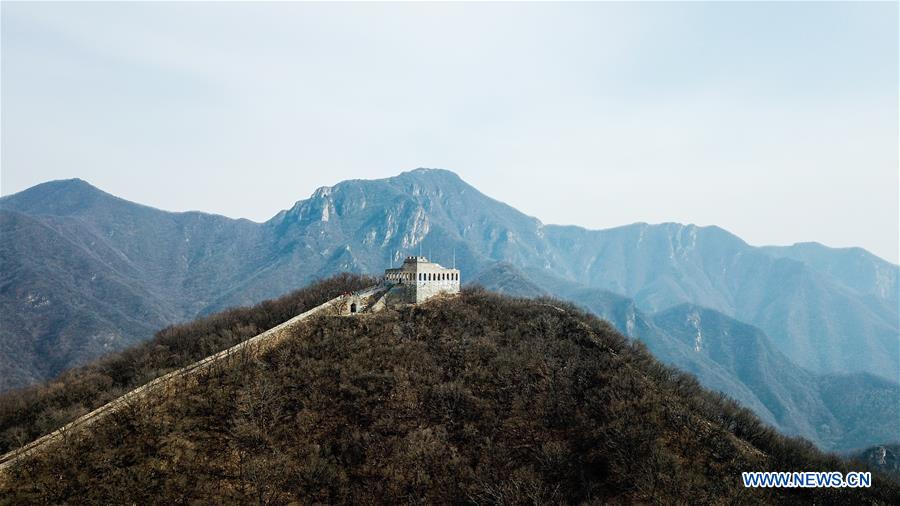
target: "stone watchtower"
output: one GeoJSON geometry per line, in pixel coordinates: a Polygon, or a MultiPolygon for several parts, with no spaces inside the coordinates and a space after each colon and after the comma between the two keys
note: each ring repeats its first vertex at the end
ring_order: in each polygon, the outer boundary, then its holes
{"type": "Polygon", "coordinates": [[[385,271],[384,282],[390,289],[390,294],[396,297],[396,303],[420,303],[432,297],[442,294],[455,294],[460,292],[460,271],[456,269],[449,269],[420,256],[412,256],[406,258],[401,267],[385,271]]]}

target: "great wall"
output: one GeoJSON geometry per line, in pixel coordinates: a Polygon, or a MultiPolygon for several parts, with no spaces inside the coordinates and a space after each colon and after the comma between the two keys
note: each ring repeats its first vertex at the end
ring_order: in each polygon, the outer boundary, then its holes
{"type": "Polygon", "coordinates": [[[151,395],[164,393],[179,381],[188,380],[214,365],[233,357],[255,356],[272,348],[280,342],[305,320],[315,315],[326,315],[345,316],[379,311],[388,306],[407,304],[417,304],[439,295],[459,293],[460,283],[459,270],[445,268],[422,257],[407,257],[400,268],[385,270],[385,276],[379,284],[357,292],[343,294],[236,345],[179,369],[172,371],[126,393],[102,406],[47,434],[17,449],[0,456],[0,474],[19,460],[40,451],[44,447],[65,437],[76,429],[83,428],[132,404],[151,395]]]}
{"type": "Polygon", "coordinates": [[[254,356],[272,348],[284,339],[302,322],[315,315],[345,315],[366,311],[374,298],[385,293],[384,285],[377,285],[358,292],[343,294],[309,310],[238,344],[179,369],[170,372],[126,393],[112,401],[37,439],[17,449],[0,456],[0,473],[15,464],[18,460],[33,454],[49,444],[61,439],[74,430],[85,427],[128,406],[132,403],[151,395],[164,392],[173,382],[186,379],[196,375],[215,364],[244,353],[254,356]],[[360,304],[359,311],[350,311],[351,304],[360,304]]]}

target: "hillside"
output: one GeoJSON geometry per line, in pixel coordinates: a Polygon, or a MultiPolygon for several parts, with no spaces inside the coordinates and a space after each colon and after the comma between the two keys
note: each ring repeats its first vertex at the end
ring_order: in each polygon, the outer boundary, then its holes
{"type": "Polygon", "coordinates": [[[128,202],[96,189],[82,180],[49,182],[0,200],[0,291],[0,372],[0,390],[46,380],[70,368],[151,338],[156,330],[171,324],[195,319],[210,302],[211,293],[260,259],[254,256],[259,250],[248,245],[258,238],[255,223],[199,213],[170,213],[128,202]]]}
{"type": "Polygon", "coordinates": [[[299,328],[295,335],[257,360],[237,360],[202,377],[70,436],[51,451],[26,460],[0,486],[5,503],[129,502],[272,503],[398,502],[587,503],[677,502],[724,503],[866,502],[888,504],[900,498],[900,488],[878,476],[872,489],[748,490],[740,485],[741,470],[845,470],[847,465],[801,442],[777,435],[748,411],[703,390],[691,378],[659,364],[641,345],[631,344],[607,324],[566,304],[548,299],[529,301],[469,290],[458,297],[359,317],[317,317],[299,328]]]}
{"type": "Polygon", "coordinates": [[[161,329],[151,340],[85,366],[73,369],[46,383],[0,394],[0,454],[6,453],[58,428],[80,416],[151,380],[232,346],[277,325],[338,295],[370,286],[375,282],[372,278],[342,274],[323,280],[274,300],[269,300],[249,308],[236,308],[191,322],[161,329]]]}
{"type": "Polygon", "coordinates": [[[880,471],[900,482],[900,443],[894,443],[892,444],[881,445],[850,453],[849,457],[880,471]]]}
{"type": "Polygon", "coordinates": [[[68,238],[48,223],[17,212],[0,210],[0,230],[4,239],[0,244],[0,382],[0,390],[37,382],[53,376],[75,364],[87,362],[104,353],[112,352],[145,340],[156,330],[174,321],[178,311],[143,285],[136,271],[113,250],[101,242],[88,249],[74,237],[88,238],[92,235],[78,222],[65,223],[68,238]]]}
{"type": "Polygon", "coordinates": [[[542,276],[632,298],[639,309],[651,313],[684,303],[704,306],[763,329],[779,352],[810,371],[823,374],[866,372],[897,382],[900,371],[896,353],[898,329],[897,267],[860,250],[836,250],[824,247],[756,248],[720,228],[675,224],[636,224],[604,230],[547,225],[483,194],[447,170],[418,169],[388,179],[347,181],[323,188],[262,224],[194,212],[170,213],[124,201],[77,180],[49,182],[0,199],[0,209],[18,216],[0,220],[5,247],[0,248],[0,307],[4,307],[0,336],[0,367],[4,372],[1,389],[51,377],[67,368],[151,337],[153,329],[237,305],[251,304],[273,297],[323,276],[344,271],[375,274],[410,251],[435,252],[437,261],[450,264],[452,251],[468,280],[501,262],[528,274],[516,290],[531,286],[564,298],[544,284],[542,276]],[[72,316],[52,326],[42,323],[64,312],[72,316]],[[31,243],[37,247],[24,252],[12,245],[31,243]],[[36,311],[22,306],[24,300],[40,306],[36,311]],[[88,291],[91,297],[79,298],[75,289],[88,291]]]}
{"type": "Polygon", "coordinates": [[[802,436],[829,450],[846,450],[895,439],[898,435],[897,421],[900,417],[900,385],[869,374],[817,374],[796,365],[774,347],[768,337],[759,329],[732,319],[718,312],[690,305],[681,305],[651,316],[658,335],[676,343],[677,354],[661,350],[652,337],[642,339],[659,359],[696,375],[704,386],[723,392],[743,402],[745,397],[707,376],[710,370],[728,371],[726,378],[748,389],[764,408],[753,410],[762,418],[788,434],[802,436]]]}

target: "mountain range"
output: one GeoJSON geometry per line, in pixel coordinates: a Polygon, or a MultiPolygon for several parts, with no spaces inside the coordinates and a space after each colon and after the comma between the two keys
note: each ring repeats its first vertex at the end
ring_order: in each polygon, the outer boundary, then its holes
{"type": "Polygon", "coordinates": [[[623,332],[642,341],[660,358],[698,376],[703,384],[734,397],[785,432],[802,435],[827,448],[841,449],[868,446],[898,439],[896,431],[900,345],[898,334],[898,267],[861,249],[835,249],[808,243],[785,247],[753,247],[721,228],[674,224],[636,224],[604,230],[545,224],[483,194],[448,170],[418,169],[388,179],[347,181],[323,188],[262,224],[198,212],[170,213],[119,199],[80,180],[52,181],[0,199],[0,389],[41,381],[77,364],[147,339],[159,328],[233,306],[253,304],[336,272],[377,273],[411,253],[436,253],[434,261],[456,264],[469,279],[492,289],[518,295],[550,295],[567,299],[611,321],[623,332]]]}
{"type": "MultiPolygon", "coordinates": [[[[642,341],[657,358],[697,377],[704,386],[726,394],[754,411],[760,418],[788,434],[803,436],[826,449],[857,449],[877,440],[892,441],[898,438],[897,421],[900,417],[900,386],[886,379],[866,373],[815,373],[794,363],[779,350],[762,330],[729,317],[718,311],[687,303],[649,314],[636,306],[635,300],[607,291],[559,284],[550,285],[553,295],[566,299],[581,301],[584,308],[610,322],[621,332],[642,341]]],[[[500,263],[481,272],[475,282],[497,292],[529,298],[551,295],[510,264],[500,263]]]]}

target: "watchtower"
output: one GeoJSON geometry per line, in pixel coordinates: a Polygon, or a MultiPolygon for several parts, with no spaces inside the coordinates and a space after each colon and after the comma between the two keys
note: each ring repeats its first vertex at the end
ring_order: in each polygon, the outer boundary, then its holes
{"type": "Polygon", "coordinates": [[[405,259],[401,267],[385,270],[384,281],[399,298],[398,302],[419,303],[441,294],[455,294],[460,292],[460,270],[453,268],[446,268],[421,256],[410,256],[405,259]]]}

